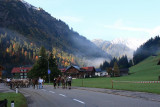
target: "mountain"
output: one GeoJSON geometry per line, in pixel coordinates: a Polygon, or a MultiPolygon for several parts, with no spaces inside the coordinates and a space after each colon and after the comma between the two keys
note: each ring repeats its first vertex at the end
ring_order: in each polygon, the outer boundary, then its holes
{"type": "Polygon", "coordinates": [[[133,50],[135,50],[141,45],[145,42],[145,39],[141,39],[131,38],[126,39],[118,38],[111,41],[112,44],[122,44],[133,50]]]}
{"type": "Polygon", "coordinates": [[[111,57],[120,57],[124,55],[125,55],[129,56],[127,57],[131,59],[133,56],[133,52],[134,50],[128,47],[126,42],[122,41],[124,42],[120,41],[117,40],[113,41],[109,42],[111,41],[106,41],[98,39],[93,40],[92,42],[104,51],[110,54],[111,55],[113,56],[111,57]]]}
{"type": "Polygon", "coordinates": [[[93,43],[78,33],[69,28],[69,27],[66,23],[51,16],[51,15],[41,8],[37,8],[29,4],[22,0],[0,0],[0,27],[15,32],[19,34],[23,37],[27,39],[27,41],[31,42],[37,46],[39,47],[43,45],[46,49],[50,51],[54,48],[63,51],[67,53],[72,54],[78,57],[83,57],[88,60],[91,59],[97,58],[101,58],[110,59],[111,57],[110,55],[103,51],[99,48],[93,43]]]}
{"type": "Polygon", "coordinates": [[[160,37],[158,36],[154,37],[156,38],[152,38],[148,40],[148,41],[143,44],[138,48],[137,49],[134,53],[133,58],[134,64],[137,64],[150,56],[158,56],[156,55],[160,54],[160,37]]]}

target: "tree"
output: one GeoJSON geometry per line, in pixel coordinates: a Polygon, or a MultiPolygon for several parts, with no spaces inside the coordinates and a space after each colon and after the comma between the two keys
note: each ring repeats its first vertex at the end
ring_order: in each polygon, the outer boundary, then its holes
{"type": "Polygon", "coordinates": [[[110,65],[108,66],[113,67],[114,66],[114,62],[117,62],[117,59],[115,57],[110,61],[110,65]]]}
{"type": "Polygon", "coordinates": [[[119,67],[118,66],[117,62],[114,62],[114,71],[113,69],[114,73],[114,77],[119,77],[120,75],[119,67]]]}
{"type": "Polygon", "coordinates": [[[50,77],[51,81],[52,80],[54,79],[52,78],[59,77],[57,76],[61,74],[60,70],[58,70],[58,66],[57,65],[56,60],[57,59],[53,58],[53,54],[51,52],[49,59],[49,68],[51,72],[50,77]]]}
{"type": "Polygon", "coordinates": [[[112,78],[114,75],[114,73],[111,67],[109,67],[106,69],[108,73],[108,76],[109,74],[112,78]]]}
{"type": "Polygon", "coordinates": [[[129,68],[130,66],[128,62],[128,59],[126,55],[124,57],[123,55],[120,59],[119,57],[118,64],[120,69],[125,68],[129,68]]]}
{"type": "Polygon", "coordinates": [[[42,78],[46,81],[48,81],[48,61],[45,48],[42,46],[40,49],[39,56],[38,60],[37,60],[28,74],[29,77],[32,78],[37,78],[41,77],[42,78]]]}

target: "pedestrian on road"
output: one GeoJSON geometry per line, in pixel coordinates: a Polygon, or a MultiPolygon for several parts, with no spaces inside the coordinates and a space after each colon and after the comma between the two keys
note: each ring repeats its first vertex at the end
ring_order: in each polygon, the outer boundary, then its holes
{"type": "Polygon", "coordinates": [[[61,81],[61,76],[59,74],[59,77],[57,79],[58,88],[59,88],[61,81]]]}
{"type": "Polygon", "coordinates": [[[71,88],[72,77],[69,75],[67,78],[68,86],[70,90],[71,88]]]}
{"type": "Polygon", "coordinates": [[[54,78],[53,81],[54,88],[56,89],[57,78],[54,78]]]}
{"type": "Polygon", "coordinates": [[[39,89],[43,88],[42,87],[42,80],[40,76],[38,81],[39,85],[39,89]]]}

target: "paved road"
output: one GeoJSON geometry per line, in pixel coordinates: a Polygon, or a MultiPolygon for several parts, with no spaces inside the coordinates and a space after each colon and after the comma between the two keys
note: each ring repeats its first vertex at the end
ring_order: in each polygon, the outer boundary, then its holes
{"type": "Polygon", "coordinates": [[[53,87],[51,86],[45,86],[44,89],[43,89],[23,88],[19,90],[27,97],[28,105],[30,107],[160,107],[160,102],[147,100],[139,98],[135,98],[117,95],[91,91],[78,89],[70,89],[72,90],[64,89],[53,89],[53,87]]]}

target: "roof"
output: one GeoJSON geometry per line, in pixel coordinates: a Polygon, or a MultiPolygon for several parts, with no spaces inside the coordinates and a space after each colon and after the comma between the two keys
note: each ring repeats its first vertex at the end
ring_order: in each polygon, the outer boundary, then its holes
{"type": "Polygon", "coordinates": [[[129,69],[127,68],[123,68],[125,69],[120,69],[120,73],[128,73],[129,69]]]}
{"type": "Polygon", "coordinates": [[[96,72],[100,72],[103,71],[99,68],[100,69],[96,69],[95,68],[96,72]]]}
{"type": "Polygon", "coordinates": [[[78,66],[74,66],[70,65],[72,66],[68,66],[65,71],[66,71],[72,67],[80,71],[80,68],[78,66]]]}
{"type": "Polygon", "coordinates": [[[14,67],[11,72],[12,73],[20,73],[22,72],[25,73],[23,72],[28,73],[31,69],[31,67],[14,67]]]}
{"type": "Polygon", "coordinates": [[[96,69],[93,67],[83,67],[80,69],[84,69],[86,71],[94,71],[96,69]]]}
{"type": "Polygon", "coordinates": [[[66,68],[65,68],[58,69],[62,72],[65,72],[66,70],[66,68]]]}

